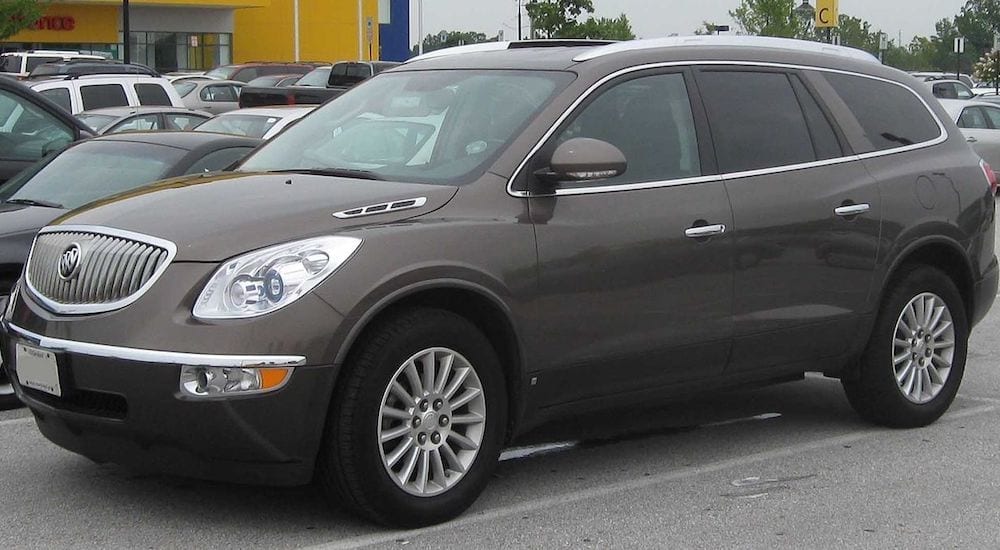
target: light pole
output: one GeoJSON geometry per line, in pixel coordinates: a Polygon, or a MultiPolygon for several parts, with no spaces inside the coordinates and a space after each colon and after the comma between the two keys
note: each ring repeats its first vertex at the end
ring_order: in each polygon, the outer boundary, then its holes
{"type": "Polygon", "coordinates": [[[129,0],[122,0],[122,22],[123,44],[123,63],[131,63],[130,34],[130,17],[129,0]]]}
{"type": "Polygon", "coordinates": [[[418,55],[423,55],[423,0],[418,0],[418,19],[417,23],[418,37],[418,55]]]}
{"type": "Polygon", "coordinates": [[[299,0],[293,0],[293,29],[294,51],[294,62],[300,62],[300,34],[299,11],[299,0]]]}
{"type": "Polygon", "coordinates": [[[801,5],[793,9],[795,16],[802,22],[803,37],[807,36],[810,22],[812,21],[815,16],[815,9],[809,4],[808,0],[803,0],[801,5]]]}

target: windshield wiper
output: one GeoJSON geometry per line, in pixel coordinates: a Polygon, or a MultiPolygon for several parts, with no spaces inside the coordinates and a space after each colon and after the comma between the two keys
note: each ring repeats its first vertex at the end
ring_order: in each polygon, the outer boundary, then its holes
{"type": "Polygon", "coordinates": [[[6,199],[4,202],[10,204],[18,204],[51,208],[63,209],[65,207],[60,204],[48,201],[34,199],[20,198],[6,199]]]}
{"type": "Polygon", "coordinates": [[[272,170],[273,173],[296,173],[316,175],[342,177],[373,180],[384,180],[383,177],[371,171],[358,169],[338,168],[299,168],[293,169],[272,170]]]}

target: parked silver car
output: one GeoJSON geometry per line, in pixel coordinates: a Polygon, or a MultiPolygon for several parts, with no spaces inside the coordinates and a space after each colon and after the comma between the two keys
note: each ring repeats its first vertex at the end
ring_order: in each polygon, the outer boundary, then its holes
{"type": "Polygon", "coordinates": [[[184,105],[189,108],[208,112],[214,114],[218,114],[239,108],[238,100],[241,88],[247,84],[237,81],[217,80],[207,79],[197,80],[189,79],[174,83],[174,86],[181,97],[184,105]]]}

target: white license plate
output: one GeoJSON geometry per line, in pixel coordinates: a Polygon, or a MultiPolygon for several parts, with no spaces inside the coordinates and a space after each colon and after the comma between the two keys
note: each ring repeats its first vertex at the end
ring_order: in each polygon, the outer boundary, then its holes
{"type": "Polygon", "coordinates": [[[62,395],[55,353],[46,350],[22,344],[16,344],[15,353],[15,368],[18,380],[22,386],[39,390],[57,396],[62,395]]]}

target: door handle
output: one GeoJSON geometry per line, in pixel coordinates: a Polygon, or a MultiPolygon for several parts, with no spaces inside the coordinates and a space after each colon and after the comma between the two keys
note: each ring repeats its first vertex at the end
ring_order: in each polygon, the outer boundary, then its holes
{"type": "Polygon", "coordinates": [[[978,142],[978,139],[972,136],[970,136],[966,138],[966,141],[969,143],[974,143],[978,142]]]}
{"type": "Polygon", "coordinates": [[[713,225],[708,225],[692,227],[685,230],[685,236],[691,238],[702,238],[724,234],[726,227],[724,224],[715,224],[713,225]]]}
{"type": "Polygon", "coordinates": [[[866,212],[870,209],[870,205],[866,203],[862,203],[860,204],[854,204],[837,207],[834,211],[837,216],[846,217],[855,216],[866,212]]]}

